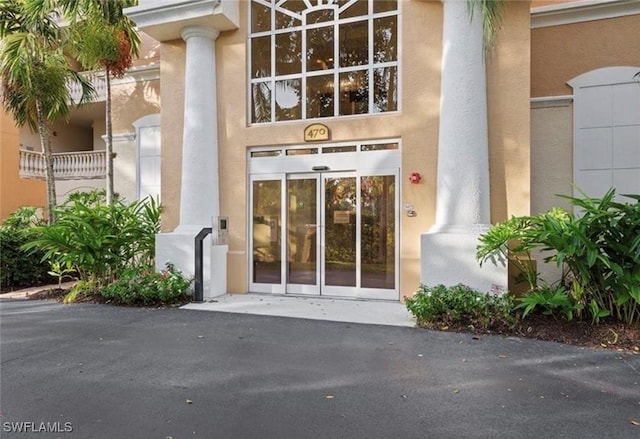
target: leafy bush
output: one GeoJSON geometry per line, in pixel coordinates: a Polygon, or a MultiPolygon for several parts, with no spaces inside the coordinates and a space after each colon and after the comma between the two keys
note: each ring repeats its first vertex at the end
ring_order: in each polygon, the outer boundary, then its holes
{"type": "Polygon", "coordinates": [[[478,251],[478,257],[481,263],[507,251],[526,252],[536,249],[552,254],[544,258],[545,262],[554,262],[567,268],[570,287],[568,293],[579,311],[585,310],[594,322],[610,315],[617,319],[630,324],[640,319],[640,195],[624,195],[635,202],[627,203],[615,202],[615,190],[611,190],[601,199],[565,197],[581,211],[579,216],[556,209],[546,214],[531,217],[513,218],[504,224],[496,226],[483,236],[478,251]],[[512,250],[505,249],[515,240],[516,244],[512,250]]]}
{"type": "Polygon", "coordinates": [[[129,269],[124,271],[120,279],[101,289],[101,295],[105,298],[115,302],[129,305],[136,304],[144,304],[144,305],[161,303],[165,304],[174,302],[184,298],[191,281],[185,277],[181,272],[176,270],[171,264],[167,264],[166,269],[160,273],[137,269],[129,269]]]}
{"type": "Polygon", "coordinates": [[[114,200],[111,205],[106,205],[102,193],[95,193],[74,194],[65,204],[56,208],[56,221],[53,225],[34,227],[35,233],[23,249],[29,250],[38,248],[44,251],[43,260],[69,268],[70,263],[83,281],[87,281],[98,289],[119,277],[124,270],[137,266],[153,268],[155,247],[155,235],[159,230],[160,208],[156,201],[150,198],[128,204],[121,200],[114,200]]]}
{"type": "Polygon", "coordinates": [[[517,299],[519,303],[514,309],[523,309],[522,317],[524,318],[530,313],[536,310],[541,311],[543,315],[552,316],[562,315],[569,321],[573,320],[574,312],[580,309],[580,305],[576,304],[569,296],[567,290],[561,286],[552,287],[544,286],[532,291],[517,299]]]}
{"type": "Polygon", "coordinates": [[[447,287],[440,285],[433,287],[420,286],[416,293],[412,297],[405,300],[407,309],[417,318],[418,323],[422,324],[427,323],[472,325],[477,328],[489,329],[506,325],[510,326],[514,324],[515,319],[512,315],[513,305],[511,296],[507,295],[498,296],[485,294],[474,290],[464,285],[460,284],[452,287],[447,287]]]}
{"type": "Polygon", "coordinates": [[[37,209],[33,207],[23,207],[12,213],[8,217],[0,227],[0,286],[3,290],[40,285],[47,283],[50,279],[47,273],[49,264],[42,262],[43,252],[36,247],[27,252],[21,248],[25,243],[34,238],[34,227],[43,224],[42,219],[37,217],[37,209]]]}

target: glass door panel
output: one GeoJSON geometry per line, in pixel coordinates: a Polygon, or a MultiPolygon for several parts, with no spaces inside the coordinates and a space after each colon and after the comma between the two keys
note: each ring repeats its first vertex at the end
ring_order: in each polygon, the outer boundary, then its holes
{"type": "Polygon", "coordinates": [[[395,176],[391,175],[361,176],[360,187],[361,225],[361,288],[395,289],[395,251],[396,217],[395,176]]]}
{"type": "Polygon", "coordinates": [[[318,281],[318,218],[318,176],[290,176],[287,181],[287,285],[287,292],[306,294],[319,294],[318,281]],[[300,286],[312,286],[315,288],[302,287],[300,286]]]}
{"type": "Polygon", "coordinates": [[[282,203],[281,180],[252,181],[252,248],[253,252],[252,259],[252,282],[258,284],[282,284],[282,242],[281,238],[282,216],[282,203]]]}
{"type": "Polygon", "coordinates": [[[323,180],[324,186],[324,285],[333,286],[355,287],[357,274],[357,229],[357,197],[356,178],[352,176],[325,176],[323,180]]]}

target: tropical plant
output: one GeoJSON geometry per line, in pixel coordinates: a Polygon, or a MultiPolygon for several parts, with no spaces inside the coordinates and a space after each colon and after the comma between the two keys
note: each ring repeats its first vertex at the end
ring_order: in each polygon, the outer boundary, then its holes
{"type": "Polygon", "coordinates": [[[124,271],[119,279],[102,289],[100,294],[107,299],[119,303],[131,305],[138,304],[143,305],[156,304],[160,303],[165,304],[186,299],[186,293],[191,281],[187,278],[171,264],[167,264],[165,270],[159,272],[155,272],[135,267],[124,271]]]}
{"type": "Polygon", "coordinates": [[[106,85],[105,120],[106,128],[106,140],[107,170],[106,174],[107,204],[111,204],[114,198],[113,165],[114,158],[113,145],[112,110],[111,81],[112,77],[121,78],[132,65],[134,57],[138,55],[140,40],[134,23],[123,13],[123,8],[137,5],[137,0],[59,0],[60,4],[71,24],[71,37],[69,46],[73,55],[87,70],[104,70],[106,85]]]}
{"type": "Polygon", "coordinates": [[[44,251],[43,260],[60,264],[65,267],[71,263],[82,281],[98,289],[118,278],[124,270],[136,266],[142,266],[152,270],[154,262],[155,236],[159,231],[160,208],[157,202],[151,198],[142,200],[129,204],[117,199],[110,205],[102,203],[99,196],[76,196],[57,208],[58,219],[55,224],[36,228],[37,234],[22,248],[27,250],[38,248],[44,251]]]}
{"type": "Polygon", "coordinates": [[[547,286],[543,286],[528,293],[517,299],[519,303],[514,309],[523,309],[522,317],[524,318],[536,309],[540,309],[543,315],[556,317],[557,314],[561,314],[569,321],[573,320],[574,312],[580,309],[580,306],[573,301],[566,290],[563,286],[557,286],[553,287],[547,286]]]}
{"type": "Polygon", "coordinates": [[[570,298],[578,305],[578,311],[583,310],[589,314],[594,323],[604,317],[611,316],[628,324],[640,320],[640,195],[624,195],[633,202],[625,203],[616,200],[613,188],[601,198],[578,197],[564,197],[581,212],[577,215],[556,209],[542,215],[510,219],[506,224],[496,225],[481,237],[477,255],[481,263],[509,251],[508,244],[514,239],[518,241],[513,251],[530,251],[535,249],[547,254],[543,261],[566,267],[570,298]]]}
{"type": "Polygon", "coordinates": [[[0,286],[3,290],[44,284],[48,281],[47,271],[48,265],[41,261],[43,253],[35,247],[31,252],[20,249],[24,244],[34,237],[34,227],[43,224],[42,220],[37,214],[37,209],[33,207],[23,207],[9,215],[0,227],[0,286]]]}
{"type": "Polygon", "coordinates": [[[1,0],[0,5],[0,36],[2,43],[0,50],[0,76],[2,80],[2,105],[12,116],[18,126],[27,125],[33,132],[38,131],[45,165],[45,175],[47,186],[47,210],[49,222],[55,221],[54,207],[56,203],[56,197],[51,144],[51,124],[59,119],[69,120],[70,115],[71,97],[67,84],[71,81],[81,84],[82,96],[79,103],[85,102],[93,97],[93,90],[90,84],[72,69],[63,51],[62,42],[66,40],[65,31],[57,25],[59,19],[55,2],[48,0],[1,0]]]}
{"type": "Polygon", "coordinates": [[[490,295],[474,290],[467,286],[461,284],[451,287],[447,287],[443,285],[439,285],[432,287],[421,285],[412,297],[405,299],[406,308],[416,317],[419,324],[458,325],[472,326],[481,329],[488,329],[514,325],[515,319],[512,314],[513,310],[513,303],[510,295],[490,295]]]}
{"type": "Polygon", "coordinates": [[[485,52],[490,52],[494,46],[496,36],[498,31],[502,25],[504,15],[504,11],[506,4],[506,0],[467,0],[468,7],[470,14],[473,14],[477,8],[479,8],[483,22],[483,28],[484,46],[485,52]]]}

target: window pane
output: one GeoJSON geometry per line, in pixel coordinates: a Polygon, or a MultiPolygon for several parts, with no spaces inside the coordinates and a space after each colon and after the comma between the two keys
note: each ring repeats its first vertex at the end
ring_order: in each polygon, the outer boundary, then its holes
{"type": "Polygon", "coordinates": [[[356,146],[354,145],[349,145],[349,146],[327,147],[323,148],[322,151],[324,153],[335,153],[352,152],[356,152],[356,146]]]}
{"type": "Polygon", "coordinates": [[[364,65],[368,63],[368,28],[367,21],[361,21],[361,22],[342,24],[339,29],[340,37],[340,67],[346,67],[351,66],[364,65]]]}
{"type": "Polygon", "coordinates": [[[373,3],[373,9],[374,13],[386,12],[389,11],[396,10],[397,8],[397,1],[395,0],[374,0],[373,3]]]}
{"type": "Polygon", "coordinates": [[[356,179],[351,177],[343,178],[325,178],[325,285],[356,286],[356,179]]]}
{"type": "Polygon", "coordinates": [[[271,75],[271,36],[264,36],[266,37],[254,38],[251,39],[252,65],[252,78],[267,77],[271,75]]]}
{"type": "Polygon", "coordinates": [[[281,227],[282,223],[281,212],[281,181],[253,181],[253,283],[281,284],[281,227]]]}
{"type": "Polygon", "coordinates": [[[255,151],[251,152],[251,157],[254,158],[275,157],[280,156],[282,152],[279,150],[271,150],[269,151],[255,151]]]}
{"type": "Polygon", "coordinates": [[[368,71],[355,71],[340,74],[340,115],[363,114],[368,112],[368,71]]]}
{"type": "Polygon", "coordinates": [[[334,115],[334,79],[333,75],[322,75],[322,76],[307,77],[307,118],[311,118],[330,117],[334,115]]]}
{"type": "Polygon", "coordinates": [[[254,123],[271,122],[271,82],[259,82],[261,83],[252,84],[252,122],[254,123]]]}
{"type": "Polygon", "coordinates": [[[374,70],[374,112],[397,111],[397,68],[395,67],[378,68],[374,70]]]}
{"type": "Polygon", "coordinates": [[[251,7],[251,23],[252,21],[251,29],[252,33],[268,31],[271,30],[271,11],[268,7],[254,1],[253,0],[251,7]]]}
{"type": "Polygon", "coordinates": [[[301,15],[304,10],[307,9],[307,5],[305,4],[304,0],[288,0],[284,2],[284,3],[281,7],[297,14],[301,15]]]}
{"type": "Polygon", "coordinates": [[[276,35],[275,40],[276,47],[275,51],[276,59],[276,75],[283,75],[301,73],[301,32],[290,32],[288,33],[276,35]]]}
{"type": "Polygon", "coordinates": [[[317,154],[319,149],[315,148],[305,148],[303,149],[293,149],[287,150],[286,154],[287,156],[302,155],[306,155],[317,154]]]}
{"type": "Polygon", "coordinates": [[[331,25],[330,27],[325,27],[313,29],[307,31],[307,70],[309,71],[333,69],[334,65],[334,29],[331,25]]]}
{"type": "Polygon", "coordinates": [[[361,286],[365,288],[374,288],[395,289],[395,176],[368,176],[361,178],[361,286]]]}
{"type": "Polygon", "coordinates": [[[276,121],[301,119],[301,80],[297,79],[291,80],[277,81],[275,87],[276,113],[276,121]]]}
{"type": "Polygon", "coordinates": [[[379,63],[386,62],[397,61],[397,16],[387,17],[374,20],[374,62],[379,63]]]}
{"type": "Polygon", "coordinates": [[[398,144],[396,143],[387,143],[383,144],[371,144],[365,145],[364,143],[361,147],[361,151],[370,151],[387,150],[391,150],[398,149],[398,144]]]}
{"type": "Polygon", "coordinates": [[[288,283],[298,284],[316,285],[317,279],[317,179],[312,179],[287,180],[288,208],[288,243],[287,248],[288,252],[287,277],[288,283]]]}
{"type": "MultiPolygon", "coordinates": [[[[366,15],[368,14],[368,0],[357,0],[348,7],[340,14],[340,18],[347,18],[366,15]]],[[[341,7],[346,4],[350,3],[352,0],[342,0],[339,2],[341,7]]]]}
{"type": "Polygon", "coordinates": [[[320,9],[322,10],[313,11],[307,14],[306,24],[310,24],[330,21],[334,21],[334,9],[320,9]]]}

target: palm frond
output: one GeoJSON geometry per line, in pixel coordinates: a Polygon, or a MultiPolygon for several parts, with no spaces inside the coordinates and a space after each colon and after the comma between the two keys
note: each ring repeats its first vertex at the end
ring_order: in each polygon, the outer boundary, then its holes
{"type": "Polygon", "coordinates": [[[485,53],[490,53],[494,46],[496,36],[498,31],[502,26],[504,15],[504,10],[506,6],[506,0],[467,0],[469,12],[472,18],[478,8],[483,24],[484,47],[485,53]]]}

